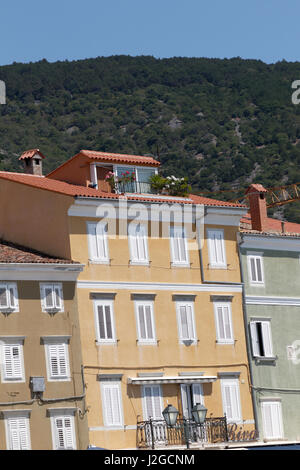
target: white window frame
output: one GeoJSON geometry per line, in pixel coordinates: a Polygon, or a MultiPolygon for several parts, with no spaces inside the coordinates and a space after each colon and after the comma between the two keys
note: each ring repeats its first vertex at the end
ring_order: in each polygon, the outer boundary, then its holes
{"type": "Polygon", "coordinates": [[[114,308],[114,300],[110,299],[95,299],[93,303],[94,305],[94,314],[95,322],[96,338],[97,344],[116,344],[117,341],[116,336],[114,308]],[[100,328],[98,312],[98,306],[102,306],[104,310],[104,308],[108,306],[110,310],[110,316],[111,328],[112,338],[107,337],[107,324],[105,320],[104,324],[105,334],[105,338],[101,338],[100,333],[100,328]]]}
{"type": "Polygon", "coordinates": [[[40,283],[40,291],[42,311],[46,313],[49,313],[64,312],[64,307],[63,288],[62,283],[56,283],[46,282],[44,283],[40,283]],[[46,289],[51,289],[52,293],[52,306],[47,306],[46,299],[46,289]],[[55,292],[58,292],[59,302],[57,305],[55,292]]]}
{"type": "Polygon", "coordinates": [[[216,331],[216,342],[219,344],[233,344],[235,343],[233,330],[232,315],[231,302],[215,301],[214,304],[214,311],[216,331]],[[224,310],[226,307],[228,310],[228,323],[225,322],[225,314],[224,310]],[[220,324],[219,309],[222,309],[222,324],[220,324]],[[223,332],[225,334],[222,334],[222,330],[223,332]]]}
{"type": "Polygon", "coordinates": [[[29,424],[30,410],[7,410],[2,412],[4,416],[5,426],[6,442],[6,446],[7,450],[31,450],[30,422],[29,424]],[[19,444],[21,444],[20,431],[25,431],[25,445],[17,445],[15,448],[14,446],[11,427],[13,420],[17,421],[17,439],[19,444]]]}
{"type": "Polygon", "coordinates": [[[87,222],[88,243],[89,253],[89,261],[93,263],[102,264],[109,264],[110,262],[109,251],[108,236],[107,232],[108,228],[108,222],[87,222]],[[102,249],[100,249],[100,244],[103,244],[102,249]]]}
{"type": "Polygon", "coordinates": [[[150,384],[148,385],[142,385],[142,400],[143,416],[146,421],[150,419],[151,418],[159,420],[159,419],[163,419],[162,413],[163,409],[163,398],[161,385],[157,384],[150,384]],[[151,388],[151,393],[155,387],[158,391],[158,396],[157,394],[160,410],[160,414],[157,415],[156,412],[154,402],[154,397],[153,393],[151,396],[152,400],[152,405],[155,415],[156,416],[150,416],[148,412],[147,401],[146,390],[147,388],[151,388]]]}
{"type": "Polygon", "coordinates": [[[209,256],[209,267],[215,269],[227,269],[226,252],[225,242],[224,235],[224,229],[218,229],[208,228],[207,231],[208,252],[209,256]],[[216,250],[216,246],[215,248],[214,243],[212,235],[214,236],[217,235],[221,235],[221,237],[219,241],[220,242],[220,246],[223,256],[222,255],[223,260],[218,260],[217,258],[217,254],[213,255],[216,250]]]}
{"type": "Polygon", "coordinates": [[[175,225],[170,227],[170,240],[171,262],[171,266],[176,267],[190,267],[189,254],[188,249],[188,245],[186,235],[186,231],[184,227],[175,225]],[[179,240],[182,240],[184,247],[185,257],[183,259],[181,246],[179,240]],[[176,260],[176,252],[178,252],[178,256],[176,260]],[[175,245],[177,242],[177,250],[175,245]]]}
{"type": "Polygon", "coordinates": [[[176,311],[178,331],[178,335],[180,344],[187,344],[185,343],[193,344],[197,344],[197,338],[195,320],[194,305],[194,301],[190,301],[178,300],[176,303],[176,311]],[[187,317],[187,321],[188,337],[184,337],[181,318],[181,307],[188,308],[190,313],[186,310],[187,317]]]}
{"type": "Polygon", "coordinates": [[[204,405],[203,384],[199,383],[194,383],[190,384],[180,384],[181,398],[182,412],[183,416],[187,419],[192,419],[192,410],[193,406],[199,403],[200,404],[204,405]],[[198,387],[198,392],[197,390],[198,387]]]}
{"type": "Polygon", "coordinates": [[[128,224],[128,239],[129,243],[130,261],[130,265],[140,265],[149,266],[150,262],[149,262],[148,239],[148,235],[147,224],[139,222],[139,223],[132,222],[128,224]],[[136,235],[136,231],[137,227],[141,227],[144,233],[141,237],[143,240],[145,257],[143,258],[135,255],[139,252],[139,245],[138,236],[136,235]]]}
{"type": "Polygon", "coordinates": [[[282,417],[282,413],[281,400],[274,398],[267,398],[265,399],[261,399],[261,413],[263,429],[264,438],[270,440],[279,440],[284,438],[283,421],[282,417]],[[278,433],[273,433],[268,434],[268,424],[274,428],[274,419],[277,419],[278,433]],[[268,423],[266,422],[267,418],[266,413],[267,407],[269,407],[269,411],[272,415],[268,415],[272,422],[268,423]],[[275,415],[273,414],[275,410],[275,415]],[[276,415],[277,412],[277,417],[276,415]]]}
{"type": "MultiPolygon", "coordinates": [[[[47,375],[47,380],[51,382],[56,381],[70,381],[71,379],[70,369],[69,348],[69,337],[44,337],[43,339],[45,350],[46,363],[47,375]],[[52,373],[51,356],[51,347],[58,347],[62,348],[61,351],[57,351],[57,361],[59,364],[59,356],[63,353],[65,364],[66,374],[58,374],[56,375],[52,373]]],[[[57,368],[60,369],[60,364],[57,368]]]]}
{"type": "Polygon", "coordinates": [[[20,383],[25,382],[24,354],[23,346],[24,342],[24,337],[0,337],[1,347],[1,383],[20,383]],[[12,354],[12,350],[14,347],[18,352],[19,363],[15,365],[12,364],[12,375],[7,374],[6,354],[10,354],[11,360],[13,364],[12,354]],[[20,372],[18,375],[17,373],[13,374],[13,370],[16,366],[20,372]],[[11,352],[9,353],[10,348],[11,352]]]}
{"type": "Polygon", "coordinates": [[[121,429],[124,425],[124,419],[122,399],[121,381],[109,380],[105,380],[100,382],[100,386],[102,406],[103,422],[104,426],[108,428],[121,429]],[[106,392],[109,390],[110,396],[109,400],[113,400],[111,394],[114,393],[117,401],[118,413],[117,420],[115,414],[116,408],[114,403],[111,403],[111,407],[110,410],[107,401],[107,397],[106,392]],[[112,417],[112,420],[109,419],[109,410],[112,417]]]}
{"type": "Polygon", "coordinates": [[[48,411],[50,415],[51,427],[52,438],[53,450],[77,450],[76,442],[76,438],[75,423],[74,416],[75,410],[62,409],[56,408],[58,409],[52,409],[48,411]],[[64,424],[63,429],[63,434],[64,444],[66,439],[65,428],[65,421],[66,419],[70,420],[70,431],[71,445],[62,447],[59,444],[58,434],[56,422],[60,419],[63,420],[64,424]]]}
{"type": "Polygon", "coordinates": [[[265,284],[264,274],[263,253],[261,252],[247,252],[247,264],[248,268],[249,282],[251,286],[259,286],[263,287],[265,284]],[[261,276],[261,280],[258,280],[257,260],[260,264],[261,276]],[[254,261],[255,275],[255,279],[253,279],[251,261],[253,260],[254,261]]]}
{"type": "Polygon", "coordinates": [[[252,349],[252,353],[253,357],[257,358],[266,359],[275,359],[273,351],[273,346],[271,326],[271,319],[261,318],[257,318],[255,319],[251,319],[250,324],[250,328],[252,349]],[[257,327],[257,323],[261,324],[262,345],[265,354],[263,355],[260,354],[260,348],[257,327]]]}
{"type": "Polygon", "coordinates": [[[0,289],[5,289],[7,302],[5,306],[4,305],[0,306],[0,312],[18,312],[19,310],[18,291],[17,287],[17,283],[13,282],[6,282],[8,283],[1,282],[0,285],[0,289]],[[13,295],[13,300],[12,298],[13,295]]]}
{"type": "Polygon", "coordinates": [[[230,423],[241,423],[242,421],[241,404],[240,395],[239,378],[233,377],[222,377],[220,381],[221,385],[221,390],[223,409],[223,413],[226,414],[227,422],[230,423]],[[231,408],[235,408],[236,413],[231,416],[229,415],[227,407],[227,402],[228,394],[226,394],[225,387],[230,387],[229,391],[231,404],[229,405],[231,408]],[[234,404],[233,402],[234,398],[236,400],[234,404]]]}
{"type": "Polygon", "coordinates": [[[139,345],[157,345],[156,332],[155,328],[154,313],[154,302],[150,300],[135,300],[134,302],[137,332],[138,342],[139,345]],[[148,327],[147,322],[145,316],[146,314],[145,309],[147,306],[150,310],[150,314],[151,326],[153,337],[151,338],[148,337],[148,327]],[[140,307],[143,307],[144,326],[145,328],[146,338],[143,338],[142,335],[140,319],[140,307]]]}

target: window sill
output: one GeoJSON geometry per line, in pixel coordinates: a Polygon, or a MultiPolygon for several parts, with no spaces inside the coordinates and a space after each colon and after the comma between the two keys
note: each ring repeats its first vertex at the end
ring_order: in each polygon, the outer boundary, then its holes
{"type": "Polygon", "coordinates": [[[89,264],[94,264],[109,265],[111,264],[111,260],[110,259],[104,260],[93,259],[89,259],[89,264]]]}
{"type": "Polygon", "coordinates": [[[236,341],[237,340],[216,340],[216,344],[223,345],[234,345],[236,341]]]}
{"type": "Polygon", "coordinates": [[[185,263],[171,262],[171,268],[189,268],[191,267],[191,263],[185,263]]]}
{"type": "Polygon", "coordinates": [[[117,344],[119,340],[114,340],[106,341],[104,340],[100,341],[96,340],[95,341],[96,346],[117,345],[117,344]]]}
{"type": "Polygon", "coordinates": [[[208,268],[211,269],[223,270],[227,270],[228,269],[228,265],[213,265],[209,264],[208,268]]]}
{"type": "Polygon", "coordinates": [[[267,357],[261,356],[255,356],[254,359],[256,364],[274,364],[278,358],[278,356],[267,357]]]}
{"type": "Polygon", "coordinates": [[[149,267],[150,265],[150,261],[136,261],[130,260],[129,263],[130,266],[145,266],[149,267]]]}
{"type": "Polygon", "coordinates": [[[156,346],[158,345],[158,341],[156,340],[151,341],[137,340],[137,346],[156,346]]]}

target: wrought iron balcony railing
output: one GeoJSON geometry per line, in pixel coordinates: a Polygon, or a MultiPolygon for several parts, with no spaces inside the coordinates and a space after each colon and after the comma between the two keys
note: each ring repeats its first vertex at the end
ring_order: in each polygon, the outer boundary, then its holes
{"type": "Polygon", "coordinates": [[[115,189],[117,193],[139,193],[154,194],[157,192],[151,188],[151,184],[148,182],[136,182],[138,181],[122,182],[123,181],[116,183],[116,187],[115,189]]]}
{"type": "Polygon", "coordinates": [[[223,443],[228,442],[228,435],[226,417],[219,417],[215,418],[206,418],[205,422],[199,426],[194,421],[179,419],[174,427],[169,427],[164,420],[157,420],[141,421],[137,423],[137,448],[154,449],[160,446],[183,446],[187,444],[186,440],[188,439],[190,444],[215,443],[223,443]]]}

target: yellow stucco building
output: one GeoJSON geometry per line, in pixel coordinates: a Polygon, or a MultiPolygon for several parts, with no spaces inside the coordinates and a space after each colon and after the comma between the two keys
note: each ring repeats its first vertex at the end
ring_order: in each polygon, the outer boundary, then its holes
{"type": "MultiPolygon", "coordinates": [[[[58,256],[70,258],[85,266],[77,280],[77,293],[90,445],[111,449],[132,449],[152,445],[153,437],[157,446],[168,443],[161,413],[168,404],[176,406],[182,418],[190,419],[193,405],[200,402],[207,410],[207,419],[226,417],[228,425],[244,431],[254,430],[251,387],[245,338],[241,281],[237,242],[237,234],[240,218],[247,211],[243,206],[191,195],[187,197],[173,197],[167,194],[152,194],[148,178],[157,171],[158,163],[153,158],[82,151],[46,177],[37,175],[0,172],[1,220],[1,237],[58,256]],[[113,192],[107,183],[107,172],[113,172],[119,179],[113,192]],[[151,440],[145,425],[151,419],[155,422],[151,440]],[[126,181],[121,191],[121,178],[128,172],[136,177],[126,181]],[[23,225],[9,223],[11,215],[23,225]]],[[[209,438],[194,431],[189,436],[195,447],[209,438]]],[[[33,165],[38,151],[33,151],[27,157],[27,166],[33,165]]]]}

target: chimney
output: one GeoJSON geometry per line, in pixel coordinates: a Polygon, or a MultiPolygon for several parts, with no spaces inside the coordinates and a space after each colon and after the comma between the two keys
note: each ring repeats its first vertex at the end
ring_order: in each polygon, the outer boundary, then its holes
{"type": "Polygon", "coordinates": [[[23,153],[19,158],[20,161],[23,161],[25,173],[38,176],[43,176],[42,169],[42,159],[46,158],[45,157],[39,150],[40,149],[32,149],[24,152],[23,153]]]}
{"type": "Polygon", "coordinates": [[[248,195],[250,208],[250,213],[252,225],[252,230],[263,231],[267,231],[267,211],[266,196],[267,190],[260,184],[253,184],[249,186],[245,194],[248,195]]]}

